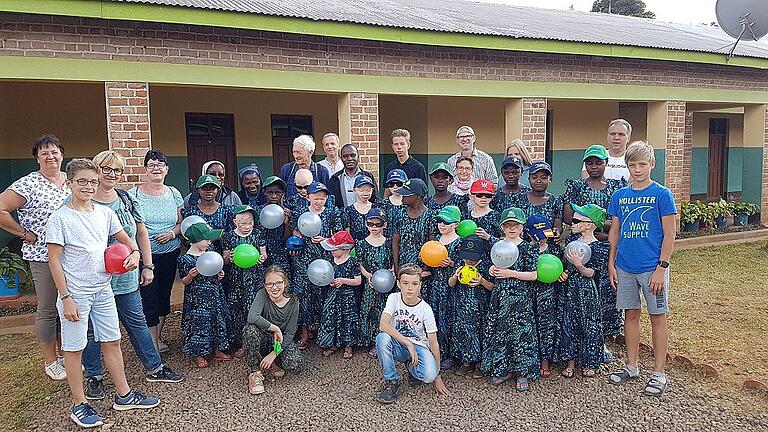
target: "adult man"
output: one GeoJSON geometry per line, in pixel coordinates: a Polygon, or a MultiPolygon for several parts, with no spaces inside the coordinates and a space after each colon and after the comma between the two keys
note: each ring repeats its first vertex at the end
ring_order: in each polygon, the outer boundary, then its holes
{"type": "Polygon", "coordinates": [[[333,133],[328,133],[323,136],[322,141],[323,148],[326,155],[325,159],[319,162],[319,164],[325,167],[328,171],[330,176],[332,176],[343,169],[344,166],[342,161],[339,156],[339,152],[340,140],[337,134],[333,133]]]}
{"type": "Polygon", "coordinates": [[[355,179],[359,174],[370,178],[374,183],[373,195],[371,201],[373,202],[377,201],[376,181],[372,173],[359,168],[359,160],[357,148],[352,144],[345,144],[341,149],[341,158],[344,168],[331,176],[328,185],[337,207],[342,208],[351,205],[355,202],[356,197],[353,191],[355,179]]]}
{"type": "Polygon", "coordinates": [[[400,169],[404,171],[409,179],[415,178],[419,178],[426,183],[427,179],[426,170],[423,164],[409,155],[410,143],[410,133],[405,129],[396,129],[391,133],[392,147],[397,159],[386,165],[384,172],[385,176],[391,171],[395,169],[400,169]]]}
{"type": "Polygon", "coordinates": [[[483,179],[492,181],[496,185],[499,180],[494,161],[491,156],[475,147],[476,136],[472,127],[464,125],[458,128],[456,134],[456,142],[461,150],[448,159],[448,165],[455,170],[457,161],[461,156],[471,158],[473,162],[473,177],[476,179],[483,179]]]}
{"type": "MultiPolygon", "coordinates": [[[[615,119],[609,123],[607,135],[607,147],[609,151],[609,157],[607,161],[604,176],[605,178],[619,180],[623,179],[631,183],[631,177],[625,158],[626,149],[631,137],[632,127],[630,123],[623,119],[615,119]]],[[[585,166],[583,167],[581,176],[583,179],[588,177],[585,166]]]]}
{"type": "Polygon", "coordinates": [[[317,146],[311,136],[307,135],[301,135],[294,140],[292,151],[294,162],[284,164],[281,168],[279,177],[283,179],[287,184],[286,199],[296,194],[295,177],[297,169],[308,169],[312,174],[314,180],[327,185],[329,178],[329,174],[326,168],[312,161],[312,156],[317,146]]]}

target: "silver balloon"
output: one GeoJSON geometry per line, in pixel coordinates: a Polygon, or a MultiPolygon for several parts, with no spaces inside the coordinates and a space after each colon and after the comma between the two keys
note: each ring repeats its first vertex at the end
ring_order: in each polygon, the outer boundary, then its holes
{"type": "Polygon", "coordinates": [[[373,273],[371,280],[371,283],[374,290],[380,293],[384,293],[385,294],[391,292],[394,287],[395,283],[395,277],[392,271],[385,269],[380,269],[373,273]]]}
{"type": "Polygon", "coordinates": [[[263,227],[267,229],[274,229],[280,227],[283,223],[285,219],[285,213],[282,207],[276,204],[269,204],[264,207],[261,211],[259,217],[260,222],[263,227]]]}
{"type": "Polygon", "coordinates": [[[204,276],[213,276],[218,274],[223,269],[224,263],[222,256],[216,252],[212,251],[207,251],[198,257],[196,263],[196,267],[199,273],[204,276]]]}
{"type": "Polygon", "coordinates": [[[591,248],[587,244],[583,242],[578,240],[574,240],[568,244],[565,248],[564,252],[564,256],[570,261],[570,256],[573,251],[577,255],[583,254],[584,256],[582,263],[585,264],[591,259],[591,248]]]}
{"type": "Polygon", "coordinates": [[[298,228],[301,233],[305,236],[309,237],[313,237],[319,235],[321,231],[322,227],[322,220],[317,214],[307,211],[300,216],[298,220],[298,228]]]}
{"type": "Polygon", "coordinates": [[[512,240],[502,240],[496,242],[491,249],[491,259],[495,267],[502,269],[507,269],[513,266],[519,257],[519,251],[517,246],[512,240]]]}
{"type": "Polygon", "coordinates": [[[183,219],[180,226],[181,234],[184,235],[187,229],[192,225],[198,223],[207,223],[202,217],[195,215],[190,215],[183,219]]]}
{"type": "Polygon", "coordinates": [[[316,259],[310,263],[307,269],[307,276],[311,283],[317,286],[328,286],[335,277],[335,272],[334,268],[329,261],[322,259],[316,259]]]}

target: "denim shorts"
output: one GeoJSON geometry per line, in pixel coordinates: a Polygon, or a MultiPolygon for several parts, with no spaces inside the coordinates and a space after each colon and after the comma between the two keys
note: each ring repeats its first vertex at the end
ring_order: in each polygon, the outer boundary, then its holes
{"type": "Polygon", "coordinates": [[[64,316],[62,300],[58,298],[56,304],[59,314],[61,325],[61,332],[62,350],[68,352],[75,352],[83,350],[87,346],[89,320],[93,328],[94,339],[99,342],[110,342],[120,340],[121,336],[117,311],[113,291],[109,284],[93,293],[83,294],[70,293],[79,310],[80,318],[77,322],[68,321],[64,316]]]}
{"type": "Polygon", "coordinates": [[[642,308],[640,295],[641,291],[644,298],[650,315],[666,314],[669,310],[668,298],[669,286],[669,269],[666,270],[665,288],[659,294],[655,294],[650,291],[649,285],[650,279],[654,271],[636,274],[627,272],[617,267],[618,277],[616,308],[622,310],[638,310],[642,308]]]}

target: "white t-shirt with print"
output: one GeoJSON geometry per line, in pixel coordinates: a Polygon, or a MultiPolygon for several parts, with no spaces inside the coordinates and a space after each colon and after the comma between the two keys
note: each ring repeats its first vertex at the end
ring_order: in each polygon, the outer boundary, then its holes
{"type": "MultiPolygon", "coordinates": [[[[615,157],[609,155],[609,158],[606,165],[604,176],[607,179],[621,180],[622,178],[628,182],[630,178],[630,174],[627,165],[625,161],[625,156],[615,157]]],[[[585,171],[586,167],[584,163],[582,170],[585,171]]]]}
{"type": "Polygon", "coordinates": [[[429,348],[429,342],[426,334],[438,332],[433,312],[429,304],[422,299],[415,306],[410,306],[404,303],[402,299],[401,293],[393,293],[388,296],[383,313],[391,315],[391,325],[402,335],[409,339],[414,343],[429,348]]]}

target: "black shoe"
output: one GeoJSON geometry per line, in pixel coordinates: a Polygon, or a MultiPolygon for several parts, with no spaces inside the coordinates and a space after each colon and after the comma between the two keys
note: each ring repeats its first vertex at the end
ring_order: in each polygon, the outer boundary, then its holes
{"type": "Polygon", "coordinates": [[[101,379],[95,378],[87,378],[85,385],[85,395],[88,400],[101,400],[105,398],[105,393],[103,383],[101,379]]]}
{"type": "Polygon", "coordinates": [[[413,376],[412,374],[408,373],[408,383],[410,387],[417,387],[425,384],[427,384],[413,376]]]}
{"type": "Polygon", "coordinates": [[[396,400],[399,387],[399,383],[396,381],[386,381],[379,395],[376,400],[383,404],[391,404],[396,400]]]}
{"type": "Polygon", "coordinates": [[[163,366],[160,370],[153,374],[146,375],[146,381],[151,382],[155,382],[176,383],[180,382],[184,379],[182,375],[173,371],[169,368],[167,366],[163,366]]]}

